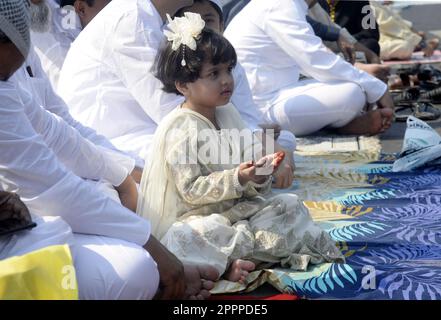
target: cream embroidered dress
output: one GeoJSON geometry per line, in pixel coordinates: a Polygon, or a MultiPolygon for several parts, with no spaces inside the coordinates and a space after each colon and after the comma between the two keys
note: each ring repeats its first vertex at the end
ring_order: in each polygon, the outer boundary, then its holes
{"type": "Polygon", "coordinates": [[[262,148],[260,143],[248,143],[234,134],[246,129],[238,113],[230,104],[216,109],[216,120],[221,130],[217,130],[211,122],[200,114],[188,109],[178,108],[169,114],[160,125],[155,135],[151,157],[142,177],[138,214],[151,221],[153,235],[159,238],[164,245],[182,261],[210,264],[217,268],[220,274],[224,273],[232,261],[239,258],[252,260],[258,263],[271,264],[280,262],[284,266],[297,270],[306,270],[309,263],[316,264],[327,262],[343,262],[344,258],[328,235],[313,223],[308,211],[296,195],[289,193],[275,196],[271,194],[271,179],[260,185],[250,182],[241,187],[238,178],[238,165],[242,162],[249,160],[262,148]]]}

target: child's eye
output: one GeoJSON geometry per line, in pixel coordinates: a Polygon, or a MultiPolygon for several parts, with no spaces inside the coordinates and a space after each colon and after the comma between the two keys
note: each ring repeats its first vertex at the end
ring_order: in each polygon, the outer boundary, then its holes
{"type": "Polygon", "coordinates": [[[214,71],[212,72],[211,72],[209,76],[212,78],[216,78],[218,75],[218,71],[214,71]]]}
{"type": "Polygon", "coordinates": [[[228,72],[231,73],[232,73],[232,72],[234,68],[233,66],[229,66],[228,68],[228,72]]]}

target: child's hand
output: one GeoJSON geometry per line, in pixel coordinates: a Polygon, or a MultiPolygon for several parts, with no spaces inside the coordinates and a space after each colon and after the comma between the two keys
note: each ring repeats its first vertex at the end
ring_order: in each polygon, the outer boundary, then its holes
{"type": "Polygon", "coordinates": [[[256,162],[255,166],[258,168],[266,169],[267,168],[272,170],[270,174],[274,173],[285,158],[285,153],[284,151],[280,151],[273,154],[264,156],[260,160],[256,162]]]}
{"type": "Polygon", "coordinates": [[[239,166],[239,182],[243,185],[250,181],[260,184],[264,183],[274,172],[282,162],[285,156],[285,152],[281,151],[274,154],[265,156],[255,163],[251,161],[243,163],[239,166]]]}

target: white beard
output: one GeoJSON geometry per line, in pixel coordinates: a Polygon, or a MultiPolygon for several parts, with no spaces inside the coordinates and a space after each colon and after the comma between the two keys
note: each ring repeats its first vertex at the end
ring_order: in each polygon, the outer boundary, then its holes
{"type": "Polygon", "coordinates": [[[44,33],[50,31],[50,25],[52,14],[50,6],[47,4],[46,0],[43,0],[40,4],[36,5],[31,3],[30,7],[30,11],[31,25],[30,27],[32,31],[40,33],[44,33]]]}

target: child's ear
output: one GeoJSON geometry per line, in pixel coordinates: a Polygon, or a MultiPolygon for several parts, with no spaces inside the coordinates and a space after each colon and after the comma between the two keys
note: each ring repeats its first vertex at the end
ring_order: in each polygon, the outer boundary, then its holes
{"type": "Polygon", "coordinates": [[[186,96],[188,93],[188,89],[189,91],[187,83],[184,83],[177,81],[175,83],[176,88],[182,95],[186,96]]]}

